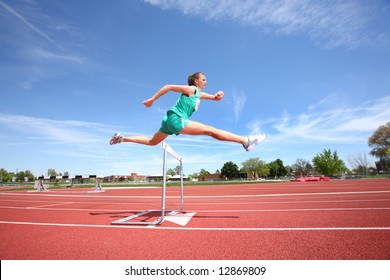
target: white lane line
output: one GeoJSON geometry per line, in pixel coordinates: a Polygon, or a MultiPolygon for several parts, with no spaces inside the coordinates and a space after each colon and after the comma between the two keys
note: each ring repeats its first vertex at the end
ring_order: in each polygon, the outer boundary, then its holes
{"type": "MultiPolygon", "coordinates": [[[[74,202],[63,202],[61,203],[49,204],[45,205],[31,206],[23,208],[26,209],[51,209],[47,207],[65,206],[64,205],[74,204],[74,202]]],[[[56,208],[52,209],[52,210],[56,210],[54,209],[56,208]]]]}
{"type": "MultiPolygon", "coordinates": [[[[213,209],[208,210],[206,209],[188,209],[184,211],[188,212],[211,213],[217,213],[252,212],[297,212],[308,211],[306,212],[315,211],[375,211],[390,210],[390,207],[371,207],[369,208],[357,207],[355,208],[298,208],[276,209],[227,209],[223,210],[213,209]]],[[[99,212],[116,212],[121,213],[141,211],[145,211],[145,209],[142,210],[138,209],[104,209],[92,208],[88,209],[84,208],[79,209],[77,208],[43,208],[46,207],[60,205],[64,204],[52,204],[54,205],[40,206],[23,207],[9,206],[0,206],[0,209],[8,209],[31,210],[59,211],[76,211],[99,212]]]]}
{"type": "Polygon", "coordinates": [[[26,225],[45,226],[70,227],[79,227],[102,228],[134,229],[162,230],[177,230],[200,231],[386,231],[390,230],[390,227],[311,227],[303,228],[299,227],[295,228],[214,228],[184,227],[164,227],[160,226],[156,227],[134,226],[109,225],[77,224],[46,223],[23,222],[5,221],[0,221],[0,224],[26,225]]]}

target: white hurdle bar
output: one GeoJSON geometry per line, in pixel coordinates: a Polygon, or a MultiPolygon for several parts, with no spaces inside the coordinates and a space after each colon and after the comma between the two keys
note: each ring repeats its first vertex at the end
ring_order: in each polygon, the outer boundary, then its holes
{"type": "Polygon", "coordinates": [[[114,221],[110,224],[117,225],[158,225],[163,222],[165,216],[171,216],[175,215],[179,213],[183,210],[184,206],[184,192],[183,175],[183,171],[182,173],[183,167],[182,158],[169,146],[164,142],[162,142],[163,156],[163,177],[162,194],[161,209],[155,210],[148,210],[140,212],[128,217],[114,221]],[[179,209],[175,210],[166,210],[166,182],[167,180],[166,175],[167,157],[167,153],[177,160],[180,164],[180,193],[181,205],[179,209]],[[131,221],[137,218],[148,214],[153,212],[160,212],[161,214],[157,220],[153,221],[131,221]],[[170,212],[167,215],[166,212],[170,212]]]}

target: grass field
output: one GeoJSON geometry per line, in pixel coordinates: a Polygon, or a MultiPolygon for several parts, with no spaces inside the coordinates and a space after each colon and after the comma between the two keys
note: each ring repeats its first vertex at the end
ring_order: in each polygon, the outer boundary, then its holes
{"type": "MultiPolygon", "coordinates": [[[[209,181],[184,181],[185,186],[191,185],[192,186],[228,185],[247,184],[274,183],[289,182],[289,179],[266,179],[261,181],[253,180],[243,180],[209,181]]],[[[162,182],[101,182],[103,188],[122,188],[141,187],[160,187],[162,184],[162,182]]],[[[94,188],[95,184],[94,182],[82,184],[73,184],[73,185],[69,182],[45,182],[45,184],[48,184],[50,189],[65,188],[94,188]]],[[[11,190],[32,190],[34,186],[34,182],[28,182],[26,183],[0,183],[0,191],[11,190]]],[[[382,175],[368,176],[367,178],[353,179],[349,179],[352,180],[380,179],[390,178],[389,174],[383,174],[382,175]]],[[[171,182],[167,181],[167,186],[179,186],[181,182],[171,182]]]]}

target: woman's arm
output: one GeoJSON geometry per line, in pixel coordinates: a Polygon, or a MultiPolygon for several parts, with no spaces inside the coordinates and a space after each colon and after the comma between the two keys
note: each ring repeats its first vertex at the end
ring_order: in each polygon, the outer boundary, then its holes
{"type": "Polygon", "coordinates": [[[159,91],[158,90],[154,96],[142,102],[147,107],[151,107],[154,102],[163,95],[169,91],[173,91],[178,92],[184,94],[188,96],[192,96],[195,92],[194,88],[190,86],[176,85],[164,85],[159,91]]]}
{"type": "Polygon", "coordinates": [[[213,95],[203,92],[200,93],[200,98],[203,99],[209,100],[220,101],[224,95],[223,91],[218,91],[217,93],[213,95]]]}

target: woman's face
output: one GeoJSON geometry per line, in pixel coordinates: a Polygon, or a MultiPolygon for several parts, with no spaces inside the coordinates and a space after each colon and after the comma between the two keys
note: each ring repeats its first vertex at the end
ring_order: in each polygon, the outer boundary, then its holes
{"type": "Polygon", "coordinates": [[[205,88],[207,84],[206,77],[205,75],[201,74],[200,74],[198,79],[195,79],[195,83],[197,87],[201,89],[205,88]]]}

